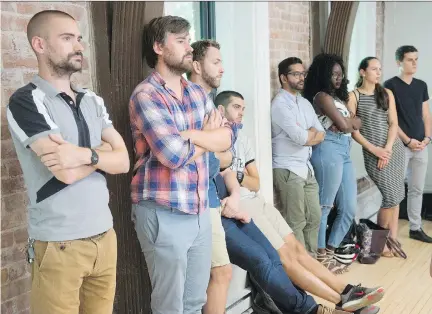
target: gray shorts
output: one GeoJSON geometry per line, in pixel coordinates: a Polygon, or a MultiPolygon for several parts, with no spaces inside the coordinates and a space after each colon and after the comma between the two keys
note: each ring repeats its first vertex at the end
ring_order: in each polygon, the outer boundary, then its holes
{"type": "Polygon", "coordinates": [[[145,257],[152,286],[151,305],[153,314],[199,314],[206,301],[206,290],[209,283],[212,251],[212,230],[209,209],[198,215],[191,215],[163,206],[151,201],[143,201],[138,204],[134,204],[132,208],[132,217],[140,244],[145,257]]]}

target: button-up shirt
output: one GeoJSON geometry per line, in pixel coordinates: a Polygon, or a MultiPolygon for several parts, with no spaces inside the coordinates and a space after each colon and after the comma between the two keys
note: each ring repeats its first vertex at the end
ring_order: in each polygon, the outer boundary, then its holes
{"type": "Polygon", "coordinates": [[[201,87],[181,78],[182,90],[182,99],[178,99],[175,93],[167,87],[165,82],[157,72],[153,72],[150,76],[137,86],[130,99],[129,109],[136,159],[131,187],[132,202],[137,203],[142,200],[152,200],[162,205],[177,209],[190,214],[196,214],[205,210],[208,205],[209,172],[208,165],[208,152],[190,162],[195,152],[195,146],[190,140],[186,140],[180,135],[181,131],[193,129],[202,130],[204,117],[215,107],[201,87]]]}
{"type": "Polygon", "coordinates": [[[319,131],[324,131],[324,130],[318,119],[314,109],[308,100],[299,95],[293,95],[282,88],[272,101],[271,110],[272,134],[272,148],[273,168],[280,168],[289,170],[306,180],[310,170],[313,175],[313,169],[310,163],[312,152],[311,146],[305,146],[308,138],[308,131],[312,126],[319,131]]]}

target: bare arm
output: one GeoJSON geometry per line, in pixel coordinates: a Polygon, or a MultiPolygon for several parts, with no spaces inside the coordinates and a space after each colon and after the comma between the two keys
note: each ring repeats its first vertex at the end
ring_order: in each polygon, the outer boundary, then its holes
{"type": "Polygon", "coordinates": [[[391,150],[398,135],[398,128],[399,130],[398,122],[397,113],[394,96],[390,89],[386,89],[389,99],[388,117],[389,123],[389,127],[386,148],[391,150]]]}
{"type": "Polygon", "coordinates": [[[422,114],[424,123],[425,133],[425,139],[427,142],[425,143],[426,145],[431,141],[427,138],[432,136],[431,123],[431,117],[430,112],[429,105],[428,101],[424,101],[422,107],[422,114]]]}
{"type": "MultiPolygon", "coordinates": [[[[352,136],[356,142],[357,142],[365,149],[379,158],[383,159],[383,163],[378,166],[380,168],[385,166],[389,159],[391,154],[391,148],[388,149],[375,146],[371,143],[361,134],[359,130],[355,130],[352,132],[352,136]]],[[[357,113],[357,99],[355,96],[354,92],[350,92],[349,96],[349,100],[347,106],[348,110],[355,116],[357,113]]]]}
{"type": "Polygon", "coordinates": [[[127,173],[130,167],[130,163],[128,153],[123,139],[119,133],[112,126],[107,128],[103,129],[101,138],[104,142],[108,143],[112,147],[112,151],[107,151],[97,150],[99,157],[99,161],[94,167],[110,174],[114,174],[127,173]]]}
{"type": "Polygon", "coordinates": [[[232,141],[232,130],[228,127],[221,127],[216,129],[210,130],[188,130],[180,132],[182,137],[190,139],[194,144],[200,146],[209,151],[214,152],[223,152],[229,149],[231,145],[232,141]]]}
{"type": "Polygon", "coordinates": [[[215,153],[215,156],[219,159],[220,163],[220,168],[223,169],[230,167],[232,163],[233,154],[232,153],[230,150],[226,150],[228,151],[215,153]]]}
{"type": "Polygon", "coordinates": [[[260,188],[260,181],[259,174],[258,170],[256,166],[256,162],[252,161],[251,163],[247,164],[247,165],[244,172],[245,172],[243,180],[241,184],[241,186],[245,187],[246,188],[253,192],[258,192],[260,188]]]}
{"type": "MultiPolygon", "coordinates": [[[[71,184],[82,179],[86,177],[92,173],[96,170],[94,167],[84,165],[73,168],[61,169],[55,170],[48,168],[58,180],[62,182],[67,184],[71,184]]],[[[31,144],[30,147],[40,158],[44,155],[44,151],[51,151],[60,145],[53,141],[48,137],[44,137],[39,139],[38,139],[31,144]]]]}
{"type": "Polygon", "coordinates": [[[315,103],[322,112],[324,114],[330,118],[333,122],[336,127],[342,132],[346,133],[350,133],[360,128],[360,119],[356,117],[350,117],[344,118],[336,107],[334,103],[334,99],[329,95],[323,92],[322,92],[317,95],[315,99],[315,103]]]}
{"type": "MultiPolygon", "coordinates": [[[[375,146],[362,136],[362,135],[358,130],[354,130],[352,133],[353,138],[364,148],[370,152],[372,153],[373,149],[374,151],[375,146]]],[[[351,112],[355,115],[357,114],[357,100],[355,96],[354,92],[350,92],[349,95],[349,99],[347,105],[348,110],[351,112]]]]}

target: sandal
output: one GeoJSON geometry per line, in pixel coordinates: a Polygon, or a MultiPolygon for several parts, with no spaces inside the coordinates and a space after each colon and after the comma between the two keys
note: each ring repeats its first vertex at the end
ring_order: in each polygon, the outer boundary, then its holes
{"type": "Polygon", "coordinates": [[[402,250],[400,242],[399,242],[396,240],[389,237],[387,241],[388,244],[389,242],[389,246],[395,257],[401,257],[405,259],[407,259],[407,257],[406,253],[402,250]]]}
{"type": "Polygon", "coordinates": [[[388,239],[385,244],[385,245],[388,249],[388,251],[383,251],[381,254],[382,257],[391,258],[395,256],[393,251],[390,245],[389,244],[388,239]]]}
{"type": "Polygon", "coordinates": [[[333,256],[332,255],[320,254],[318,252],[317,259],[324,267],[325,267],[330,271],[335,274],[342,274],[348,271],[349,270],[347,265],[342,264],[335,260],[333,256]]]}

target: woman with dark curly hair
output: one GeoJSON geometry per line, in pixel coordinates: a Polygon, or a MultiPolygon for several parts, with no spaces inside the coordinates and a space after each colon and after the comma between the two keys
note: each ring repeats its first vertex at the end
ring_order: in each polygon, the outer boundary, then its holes
{"type": "Polygon", "coordinates": [[[318,252],[317,259],[330,270],[339,272],[340,267],[335,267],[334,259],[340,260],[334,252],[339,246],[347,233],[353,221],[356,212],[357,186],[354,168],[350,156],[350,152],[352,141],[351,132],[360,128],[362,122],[350,112],[346,106],[348,99],[347,82],[343,61],[339,56],[327,54],[321,54],[315,57],[309,69],[305,83],[304,96],[313,104],[319,120],[326,131],[326,135],[324,141],[313,147],[311,160],[320,189],[319,195],[322,212],[318,241],[318,252]],[[328,215],[335,204],[338,211],[326,244],[326,234],[328,215]]]}

